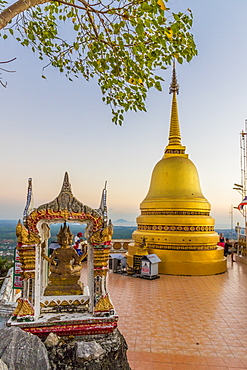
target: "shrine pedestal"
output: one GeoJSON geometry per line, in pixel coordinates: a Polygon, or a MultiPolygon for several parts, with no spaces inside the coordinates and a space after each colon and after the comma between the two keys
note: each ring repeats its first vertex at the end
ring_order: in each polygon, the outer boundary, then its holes
{"type": "Polygon", "coordinates": [[[84,295],[72,295],[50,296],[43,296],[40,301],[41,313],[62,313],[67,312],[71,313],[76,312],[84,312],[89,310],[89,290],[88,286],[84,286],[84,295]]]}
{"type": "Polygon", "coordinates": [[[17,326],[24,330],[33,334],[37,335],[42,338],[46,338],[51,332],[56,334],[60,336],[70,336],[99,335],[112,333],[117,326],[118,316],[116,315],[111,316],[107,317],[94,317],[86,313],[79,313],[57,314],[55,317],[53,312],[52,314],[47,314],[41,315],[37,321],[29,322],[15,322],[7,323],[7,326],[17,326]]]}
{"type": "Polygon", "coordinates": [[[83,285],[82,283],[78,283],[80,276],[68,276],[65,278],[58,275],[52,274],[50,274],[49,278],[49,282],[44,292],[44,296],[52,296],[73,295],[79,295],[84,293],[83,290],[83,285]]]}

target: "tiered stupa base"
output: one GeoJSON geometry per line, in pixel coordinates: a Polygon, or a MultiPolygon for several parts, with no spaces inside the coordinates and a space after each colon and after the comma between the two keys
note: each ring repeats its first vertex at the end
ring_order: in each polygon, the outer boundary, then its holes
{"type": "MultiPolygon", "coordinates": [[[[194,276],[205,275],[203,276],[224,273],[227,269],[227,262],[222,248],[218,246],[218,248],[214,250],[202,251],[190,250],[192,251],[170,250],[163,250],[159,249],[149,248],[148,249],[149,254],[155,254],[162,260],[159,264],[159,274],[180,275],[188,276],[192,275],[194,276]]],[[[139,247],[137,247],[133,244],[129,244],[127,256],[127,262],[129,266],[133,266],[133,261],[134,255],[137,255],[139,247]]]]}

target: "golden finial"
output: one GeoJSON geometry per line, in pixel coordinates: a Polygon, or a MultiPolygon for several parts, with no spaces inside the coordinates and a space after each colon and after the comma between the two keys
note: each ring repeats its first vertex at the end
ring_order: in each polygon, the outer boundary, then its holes
{"type": "Polygon", "coordinates": [[[177,81],[176,70],[175,64],[175,60],[174,59],[173,66],[172,80],[170,85],[169,94],[175,93],[175,91],[178,95],[179,93],[179,85],[177,81]]]}
{"type": "Polygon", "coordinates": [[[181,139],[179,119],[178,110],[177,95],[179,92],[179,85],[177,81],[176,71],[175,66],[175,60],[173,63],[172,81],[170,87],[169,94],[173,93],[171,110],[170,125],[169,136],[168,140],[169,140],[168,144],[165,150],[165,157],[173,156],[174,155],[178,155],[188,157],[188,156],[185,152],[185,148],[181,143],[181,139]]]}
{"type": "Polygon", "coordinates": [[[71,245],[73,237],[73,235],[70,230],[69,226],[66,225],[66,222],[64,222],[64,225],[60,227],[60,230],[58,234],[57,235],[57,239],[58,243],[60,246],[64,244],[65,242],[67,245],[71,245]]]}
{"type": "Polygon", "coordinates": [[[178,107],[177,103],[176,94],[178,94],[179,90],[179,86],[177,80],[176,74],[175,61],[173,63],[172,81],[170,87],[169,94],[173,93],[172,107],[171,112],[170,128],[169,139],[169,145],[181,145],[181,139],[179,122],[178,111],[178,107]]]}

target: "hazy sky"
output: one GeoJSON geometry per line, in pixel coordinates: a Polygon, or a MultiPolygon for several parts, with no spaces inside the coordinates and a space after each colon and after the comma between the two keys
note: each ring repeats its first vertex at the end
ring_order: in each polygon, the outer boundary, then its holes
{"type": "MultiPolygon", "coordinates": [[[[167,142],[170,115],[171,97],[168,93],[171,76],[171,69],[166,70],[162,93],[151,89],[147,101],[148,113],[128,113],[122,127],[115,126],[111,121],[110,108],[103,104],[96,79],[86,83],[82,78],[71,83],[54,68],[45,69],[47,80],[41,79],[43,63],[28,49],[10,39],[0,41],[1,60],[18,58],[11,66],[17,73],[5,75],[9,84],[6,89],[0,87],[1,118],[0,151],[1,155],[0,210],[0,219],[21,219],[25,204],[28,178],[32,176],[33,182],[35,206],[51,201],[57,196],[60,190],[65,171],[68,171],[74,195],[82,202],[93,207],[98,207],[104,182],[108,180],[108,200],[109,216],[114,220],[121,217],[133,222],[139,213],[139,205],[146,195],[149,186],[152,169],[161,158],[167,142]]],[[[234,182],[240,182],[240,163],[239,134],[244,127],[244,122],[247,116],[247,0],[209,0],[205,1],[191,0],[174,0],[169,3],[173,11],[192,9],[194,16],[193,31],[200,54],[190,62],[176,68],[181,91],[178,97],[182,144],[186,146],[189,157],[197,166],[203,193],[212,206],[211,215],[216,219],[216,227],[230,228],[229,208],[240,204],[241,196],[232,189],[234,182]]],[[[237,210],[234,210],[234,223],[242,219],[237,210]]]]}

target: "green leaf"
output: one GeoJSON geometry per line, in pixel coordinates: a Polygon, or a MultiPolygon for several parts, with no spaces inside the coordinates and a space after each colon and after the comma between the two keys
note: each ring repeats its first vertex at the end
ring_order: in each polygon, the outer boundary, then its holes
{"type": "Polygon", "coordinates": [[[152,10],[153,9],[152,6],[151,6],[145,2],[144,1],[141,5],[141,7],[143,10],[148,12],[152,10]]]}
{"type": "Polygon", "coordinates": [[[144,30],[144,29],[143,25],[139,24],[135,29],[138,34],[141,35],[143,34],[144,30]]]}
{"type": "Polygon", "coordinates": [[[160,81],[156,81],[154,85],[155,87],[158,91],[162,91],[162,87],[161,86],[160,81]]]}

